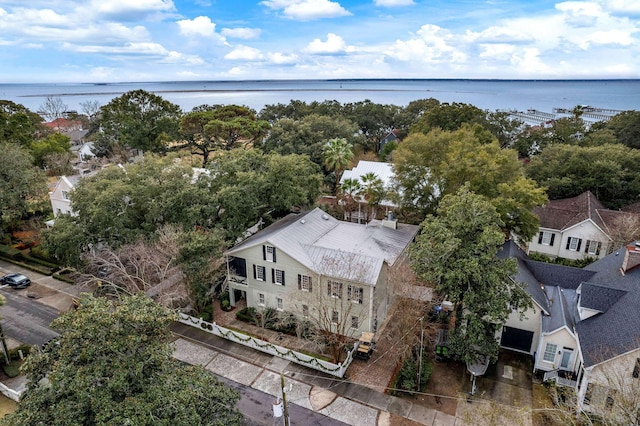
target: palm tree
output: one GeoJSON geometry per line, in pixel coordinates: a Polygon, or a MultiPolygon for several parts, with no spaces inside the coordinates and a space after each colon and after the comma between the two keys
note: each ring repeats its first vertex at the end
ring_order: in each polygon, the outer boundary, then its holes
{"type": "Polygon", "coordinates": [[[327,142],[324,148],[324,164],[326,169],[334,172],[336,178],[334,186],[334,193],[336,192],[339,180],[342,173],[350,163],[354,156],[352,149],[352,145],[344,138],[335,138],[328,141],[327,142]]]}
{"type": "Polygon", "coordinates": [[[346,179],[341,183],[340,188],[338,195],[338,200],[343,202],[345,210],[349,212],[349,221],[353,220],[352,219],[352,213],[354,209],[355,204],[360,202],[356,200],[359,195],[362,188],[358,180],[349,178],[350,179],[346,179]]]}
{"type": "MultiPolygon", "coordinates": [[[[361,176],[362,188],[360,195],[362,195],[366,201],[373,218],[376,216],[376,209],[385,197],[386,193],[383,182],[375,173],[371,172],[361,176]]],[[[367,214],[367,220],[369,220],[369,214],[367,214]]]]}

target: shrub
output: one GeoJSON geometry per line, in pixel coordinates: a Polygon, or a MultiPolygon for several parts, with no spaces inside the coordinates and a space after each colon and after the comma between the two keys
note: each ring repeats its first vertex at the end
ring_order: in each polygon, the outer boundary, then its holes
{"type": "Polygon", "coordinates": [[[247,307],[240,310],[236,313],[236,318],[239,320],[251,323],[252,324],[256,325],[256,310],[251,307],[247,307]]]}
{"type": "Polygon", "coordinates": [[[0,255],[2,255],[11,259],[17,259],[21,257],[22,257],[22,255],[21,251],[17,249],[10,246],[4,245],[0,245],[0,255]]]}
{"type": "Polygon", "coordinates": [[[8,352],[8,356],[10,360],[16,361],[21,359],[20,356],[20,351],[22,351],[22,353],[23,357],[27,357],[29,354],[31,350],[31,346],[24,344],[22,344],[17,347],[9,350],[8,352]]]}
{"type": "Polygon", "coordinates": [[[14,362],[8,365],[4,364],[3,365],[2,367],[4,372],[9,378],[12,378],[16,377],[20,375],[20,363],[16,362],[14,362]]]}

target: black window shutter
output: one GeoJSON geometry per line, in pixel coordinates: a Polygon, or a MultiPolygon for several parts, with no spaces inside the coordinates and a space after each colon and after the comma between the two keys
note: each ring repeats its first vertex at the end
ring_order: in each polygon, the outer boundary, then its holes
{"type": "Polygon", "coordinates": [[[339,283],[339,298],[342,298],[343,287],[343,283],[339,283]]]}
{"type": "Polygon", "coordinates": [[[332,286],[331,282],[328,282],[327,288],[328,290],[328,296],[331,296],[332,294],[331,290],[332,286]]]}
{"type": "Polygon", "coordinates": [[[582,239],[578,239],[578,243],[577,246],[576,251],[580,251],[582,239]]]}
{"type": "Polygon", "coordinates": [[[301,290],[301,286],[302,278],[301,274],[298,274],[298,289],[301,290]]]}
{"type": "Polygon", "coordinates": [[[541,244],[542,242],[543,237],[543,233],[541,230],[539,233],[538,244],[541,244]]]}
{"type": "Polygon", "coordinates": [[[263,245],[263,260],[267,261],[265,260],[267,259],[266,256],[266,247],[267,246],[263,245]]]}
{"type": "Polygon", "coordinates": [[[253,268],[253,276],[255,280],[257,277],[256,266],[254,263],[253,268]]]}
{"type": "Polygon", "coordinates": [[[274,247],[272,247],[272,254],[273,258],[272,259],[275,264],[276,261],[276,248],[274,247]]]}
{"type": "Polygon", "coordinates": [[[602,243],[598,241],[596,251],[596,256],[600,254],[600,251],[602,243]]]}
{"type": "Polygon", "coordinates": [[[272,272],[272,283],[275,283],[275,269],[272,268],[271,270],[272,272]]]}
{"type": "Polygon", "coordinates": [[[308,287],[309,292],[312,292],[312,277],[309,277],[309,289],[308,287]]]}
{"type": "Polygon", "coordinates": [[[554,242],[555,234],[552,233],[551,236],[550,242],[550,246],[553,246],[554,242]]]}
{"type": "Polygon", "coordinates": [[[570,247],[570,243],[571,244],[572,237],[569,237],[567,241],[566,247],[567,251],[570,247]]]}
{"type": "Polygon", "coordinates": [[[281,271],[282,275],[282,281],[281,283],[284,287],[285,283],[285,271],[283,271],[285,270],[281,271]]]}
{"type": "Polygon", "coordinates": [[[587,240],[585,246],[585,253],[587,253],[589,249],[590,244],[590,240],[587,240]]]}

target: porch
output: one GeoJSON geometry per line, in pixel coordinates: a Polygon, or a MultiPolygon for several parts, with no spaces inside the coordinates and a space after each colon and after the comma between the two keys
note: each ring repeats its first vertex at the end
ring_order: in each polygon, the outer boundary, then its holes
{"type": "Polygon", "coordinates": [[[543,378],[543,382],[554,381],[561,386],[570,387],[577,390],[578,384],[576,374],[570,371],[556,369],[544,373],[543,378]]]}

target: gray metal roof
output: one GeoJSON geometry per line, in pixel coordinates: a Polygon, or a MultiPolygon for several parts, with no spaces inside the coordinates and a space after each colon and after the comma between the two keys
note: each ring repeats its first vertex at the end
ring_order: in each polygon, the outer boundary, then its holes
{"type": "Polygon", "coordinates": [[[546,333],[554,332],[566,326],[568,330],[573,333],[575,324],[578,318],[577,311],[577,294],[576,290],[570,289],[564,289],[559,286],[546,286],[545,290],[549,299],[550,311],[550,315],[544,315],[542,318],[542,331],[546,333]]]}
{"type": "Polygon", "coordinates": [[[405,249],[413,240],[419,229],[417,225],[398,224],[396,230],[383,226],[381,221],[373,221],[366,225],[340,221],[329,215],[317,207],[316,209],[300,214],[291,214],[261,231],[227,251],[225,255],[233,255],[247,248],[264,244],[272,245],[317,273],[353,281],[355,277],[363,277],[359,282],[375,284],[383,262],[392,266],[405,249]]]}

